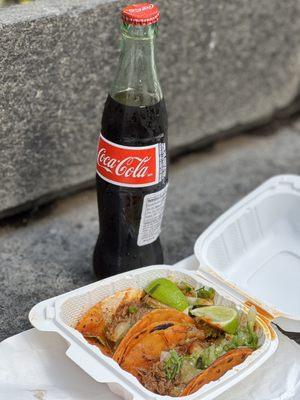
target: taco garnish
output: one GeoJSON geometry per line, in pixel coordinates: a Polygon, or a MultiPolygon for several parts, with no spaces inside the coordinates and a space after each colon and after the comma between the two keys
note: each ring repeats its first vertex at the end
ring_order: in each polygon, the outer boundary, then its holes
{"type": "Polygon", "coordinates": [[[220,329],[228,333],[235,333],[238,327],[238,314],[237,310],[231,307],[222,306],[221,304],[217,306],[211,306],[195,308],[190,311],[191,314],[201,319],[208,324],[215,328],[220,329]]]}
{"type": "Polygon", "coordinates": [[[189,305],[188,301],[183,293],[175,283],[169,279],[165,278],[158,278],[148,284],[145,290],[150,296],[162,303],[166,305],[176,309],[180,311],[184,311],[189,305]]]}

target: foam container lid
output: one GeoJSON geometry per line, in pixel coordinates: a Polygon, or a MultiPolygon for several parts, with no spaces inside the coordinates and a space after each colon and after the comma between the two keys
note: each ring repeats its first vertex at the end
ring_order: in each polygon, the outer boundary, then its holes
{"type": "Polygon", "coordinates": [[[196,242],[194,250],[200,265],[200,273],[208,279],[214,282],[218,282],[224,289],[235,293],[242,301],[255,304],[267,318],[271,320],[287,331],[300,332],[300,194],[300,177],[293,175],[282,175],[271,178],[236,204],[221,216],[205,231],[201,235],[196,242]]]}

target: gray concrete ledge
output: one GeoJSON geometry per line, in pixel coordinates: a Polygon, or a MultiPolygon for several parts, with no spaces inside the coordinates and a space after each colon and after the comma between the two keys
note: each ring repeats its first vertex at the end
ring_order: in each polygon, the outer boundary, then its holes
{"type": "Polygon", "coordinates": [[[37,0],[25,5],[10,5],[6,7],[0,8],[0,26],[9,25],[14,25],[18,23],[33,21],[40,19],[55,17],[60,17],[66,14],[70,15],[74,17],[78,16],[83,12],[89,11],[96,7],[102,6],[109,3],[117,2],[119,0],[90,0],[86,1],[82,0],[67,0],[63,1],[59,0],[37,0]]]}
{"type": "MultiPolygon", "coordinates": [[[[85,185],[93,178],[95,167],[95,152],[103,104],[117,63],[119,11],[127,1],[99,0],[37,0],[29,5],[7,7],[0,10],[0,217],[85,185]]],[[[169,137],[171,150],[175,152],[195,143],[204,143],[239,126],[246,126],[270,119],[279,110],[291,103],[298,93],[300,74],[300,2],[296,0],[248,0],[222,2],[215,0],[165,0],[160,2],[162,17],[158,47],[159,70],[169,109],[170,123],[169,137]]]]}

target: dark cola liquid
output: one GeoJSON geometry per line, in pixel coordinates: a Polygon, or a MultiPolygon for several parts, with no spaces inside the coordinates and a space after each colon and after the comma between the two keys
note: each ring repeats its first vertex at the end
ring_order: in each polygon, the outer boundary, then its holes
{"type": "MultiPolygon", "coordinates": [[[[95,247],[93,263],[96,275],[101,278],[149,265],[163,263],[163,254],[159,238],[152,243],[142,246],[136,245],[139,231],[144,196],[162,189],[167,185],[167,171],[165,178],[157,184],[149,187],[129,188],[116,185],[103,180],[100,176],[96,175],[97,194],[100,226],[100,233],[95,247]]],[[[167,123],[167,116],[165,104],[163,100],[155,103],[152,97],[134,98],[127,91],[107,98],[102,119],[102,135],[107,139],[117,144],[136,147],[152,145],[158,143],[166,143],[167,123]],[[142,107],[131,105],[136,103],[150,104],[142,107]]]]}

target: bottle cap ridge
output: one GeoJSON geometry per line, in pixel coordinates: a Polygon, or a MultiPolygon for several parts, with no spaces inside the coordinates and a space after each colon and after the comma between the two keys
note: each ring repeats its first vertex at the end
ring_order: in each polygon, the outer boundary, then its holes
{"type": "Polygon", "coordinates": [[[122,19],[124,23],[135,25],[150,25],[158,22],[160,17],[159,9],[156,5],[149,3],[139,3],[137,4],[129,5],[123,9],[122,14],[122,19]]]}

